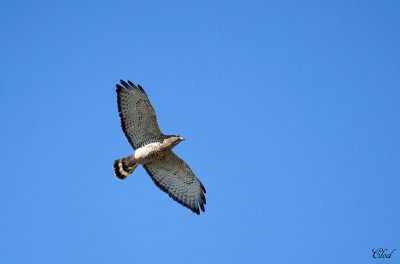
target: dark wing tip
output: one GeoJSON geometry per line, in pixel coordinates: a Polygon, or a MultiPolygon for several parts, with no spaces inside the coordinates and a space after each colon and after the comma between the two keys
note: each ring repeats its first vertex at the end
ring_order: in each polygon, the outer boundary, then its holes
{"type": "Polygon", "coordinates": [[[206,193],[206,190],[202,183],[200,181],[200,185],[203,192],[206,193]]]}
{"type": "Polygon", "coordinates": [[[117,91],[123,89],[123,88],[120,84],[116,84],[117,90],[117,91]]]}
{"type": "Polygon", "coordinates": [[[201,192],[200,192],[202,200],[203,203],[206,204],[206,200],[205,195],[201,192]]]}
{"type": "MultiPolygon", "coordinates": [[[[137,87],[133,82],[132,83],[129,79],[127,84],[124,80],[122,80],[121,78],[120,83],[125,87],[123,88],[130,89],[136,89],[147,95],[144,89],[138,84],[137,87]]],[[[118,84],[116,85],[118,89],[122,89],[123,87],[120,85],[118,84]]]]}
{"type": "Polygon", "coordinates": [[[146,94],[145,90],[141,87],[142,86],[138,84],[138,87],[141,92],[145,94],[146,94]]]}
{"type": "Polygon", "coordinates": [[[128,89],[132,89],[130,85],[128,85],[125,81],[121,79],[120,81],[123,86],[128,89]]]}
{"type": "Polygon", "coordinates": [[[205,209],[203,203],[199,203],[200,205],[200,209],[201,207],[202,212],[205,212],[205,209]]]}

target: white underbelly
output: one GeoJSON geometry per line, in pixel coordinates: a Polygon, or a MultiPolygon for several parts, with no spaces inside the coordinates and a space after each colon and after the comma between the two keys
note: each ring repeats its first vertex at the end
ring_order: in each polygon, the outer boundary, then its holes
{"type": "Polygon", "coordinates": [[[157,142],[156,143],[152,143],[140,148],[135,150],[134,155],[134,157],[137,163],[142,163],[140,164],[146,163],[151,161],[155,158],[157,158],[162,155],[162,151],[161,144],[157,142]]]}

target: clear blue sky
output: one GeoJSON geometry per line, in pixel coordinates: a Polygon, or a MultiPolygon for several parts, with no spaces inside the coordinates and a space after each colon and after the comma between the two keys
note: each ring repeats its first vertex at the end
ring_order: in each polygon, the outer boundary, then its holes
{"type": "Polygon", "coordinates": [[[399,197],[400,175],[400,15],[399,1],[168,1],[4,1],[0,5],[0,114],[1,120],[0,263],[331,263],[380,263],[370,254],[373,248],[397,248],[390,262],[400,261],[399,197]],[[121,183],[113,175],[112,164],[115,159],[131,154],[131,149],[121,130],[117,111],[115,85],[120,79],[130,80],[144,86],[157,113],[160,127],[165,134],[180,134],[187,139],[174,149],[191,167],[207,188],[206,212],[198,216],[175,202],[155,186],[142,167],[121,183]]]}

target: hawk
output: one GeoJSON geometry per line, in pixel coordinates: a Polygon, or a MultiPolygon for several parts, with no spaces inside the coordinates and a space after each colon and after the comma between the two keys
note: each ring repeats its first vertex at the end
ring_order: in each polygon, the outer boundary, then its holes
{"type": "Polygon", "coordinates": [[[137,86],[130,81],[126,82],[120,79],[122,86],[117,83],[116,88],[118,109],[122,130],[134,150],[134,153],[121,159],[115,160],[113,166],[115,175],[118,179],[122,180],[132,173],[139,164],[141,164],[154,182],[161,190],[165,192],[173,199],[182,205],[188,208],[196,214],[200,214],[199,206],[204,213],[206,201],[204,194],[206,191],[203,185],[200,181],[194,174],[188,165],[171,150],[185,139],[178,135],[164,135],[160,130],[157,121],[155,112],[144,89],[139,84],[137,86]]]}

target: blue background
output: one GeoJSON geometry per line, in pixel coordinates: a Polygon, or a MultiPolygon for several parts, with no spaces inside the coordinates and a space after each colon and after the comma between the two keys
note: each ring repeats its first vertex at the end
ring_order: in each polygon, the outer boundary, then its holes
{"type": "MultiPolygon", "coordinates": [[[[400,5],[397,1],[77,1],[2,1],[0,5],[0,116],[1,120],[0,263],[380,263],[372,258],[372,248],[400,248],[399,210],[400,162],[400,52],[400,5]],[[156,187],[141,167],[122,183],[114,177],[112,166],[113,160],[133,153],[120,128],[116,102],[115,85],[121,78],[143,85],[156,111],[160,127],[165,134],[180,134],[187,139],[174,149],[191,167],[207,188],[206,212],[198,216],[176,203],[156,187]]],[[[394,252],[391,263],[400,261],[400,252],[394,252]]]]}

